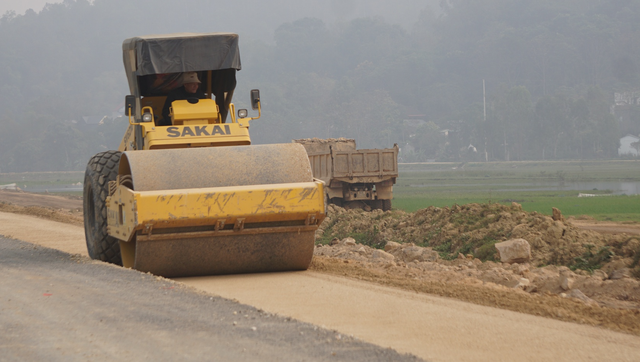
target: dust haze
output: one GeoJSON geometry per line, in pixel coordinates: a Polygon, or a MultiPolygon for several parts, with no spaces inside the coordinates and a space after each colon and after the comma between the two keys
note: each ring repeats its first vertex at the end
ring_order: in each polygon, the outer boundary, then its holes
{"type": "MultiPolygon", "coordinates": [[[[251,127],[253,143],[289,142],[300,138],[355,138],[359,148],[400,146],[400,162],[445,161],[465,162],[619,158],[620,137],[640,135],[640,4],[633,2],[564,0],[550,3],[526,3],[498,0],[481,2],[442,0],[363,1],[278,0],[267,2],[241,0],[232,2],[191,0],[181,2],[141,0],[67,0],[61,3],[33,5],[34,11],[12,10],[7,2],[0,23],[0,104],[4,112],[0,116],[0,172],[83,170],[91,154],[117,147],[127,125],[121,110],[128,89],[122,63],[121,41],[132,36],[178,32],[238,32],[243,69],[239,73],[234,102],[241,108],[248,105],[250,88],[262,89],[263,117],[251,127]]],[[[631,137],[629,156],[639,149],[631,137]]]]}

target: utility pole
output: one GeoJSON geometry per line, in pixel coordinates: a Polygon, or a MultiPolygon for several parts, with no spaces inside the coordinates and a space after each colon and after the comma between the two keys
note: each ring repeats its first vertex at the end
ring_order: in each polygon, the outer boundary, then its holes
{"type": "Polygon", "coordinates": [[[485,85],[485,81],[483,78],[483,99],[484,117],[484,121],[486,121],[486,94],[485,85]]]}
{"type": "Polygon", "coordinates": [[[506,129],[503,128],[503,141],[504,147],[505,161],[509,161],[509,153],[507,147],[506,129]]]}
{"type": "MultiPolygon", "coordinates": [[[[486,94],[485,85],[485,81],[483,78],[483,101],[484,121],[484,127],[486,127],[486,94]]],[[[487,140],[487,139],[485,134],[485,145],[484,149],[485,157],[485,162],[488,162],[487,140]]]]}

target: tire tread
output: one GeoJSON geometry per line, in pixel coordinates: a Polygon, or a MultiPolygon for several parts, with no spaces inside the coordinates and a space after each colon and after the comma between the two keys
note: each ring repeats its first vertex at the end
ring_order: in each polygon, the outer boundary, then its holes
{"type": "Polygon", "coordinates": [[[122,264],[118,240],[108,235],[107,228],[107,210],[105,201],[108,195],[108,182],[116,180],[118,173],[118,168],[121,152],[117,151],[107,151],[96,154],[92,157],[88,163],[85,174],[84,197],[84,206],[85,234],[88,252],[91,258],[100,260],[119,265],[122,264]],[[92,205],[94,208],[93,215],[95,216],[92,221],[89,209],[92,205]],[[92,198],[91,202],[88,197],[92,198]],[[93,225],[89,224],[93,221],[93,225]]]}

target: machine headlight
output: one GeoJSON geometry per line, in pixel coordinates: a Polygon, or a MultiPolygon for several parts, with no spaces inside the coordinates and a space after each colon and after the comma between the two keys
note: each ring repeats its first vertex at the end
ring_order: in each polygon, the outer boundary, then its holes
{"type": "Polygon", "coordinates": [[[145,122],[150,122],[154,119],[153,118],[150,112],[145,112],[142,117],[142,121],[145,122]]]}
{"type": "Polygon", "coordinates": [[[238,110],[238,117],[241,118],[246,118],[248,114],[248,113],[247,109],[242,109],[238,110]]]}

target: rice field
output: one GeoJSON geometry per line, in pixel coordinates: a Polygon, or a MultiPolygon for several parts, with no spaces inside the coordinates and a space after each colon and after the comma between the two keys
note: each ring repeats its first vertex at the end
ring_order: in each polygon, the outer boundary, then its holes
{"type": "Polygon", "coordinates": [[[524,210],[550,214],[552,206],[560,209],[564,215],[585,215],[601,220],[640,222],[640,161],[614,160],[612,161],[554,161],[479,163],[458,164],[450,163],[401,164],[399,177],[394,188],[394,207],[410,212],[430,206],[444,207],[456,204],[479,203],[520,203],[524,210]]]}

